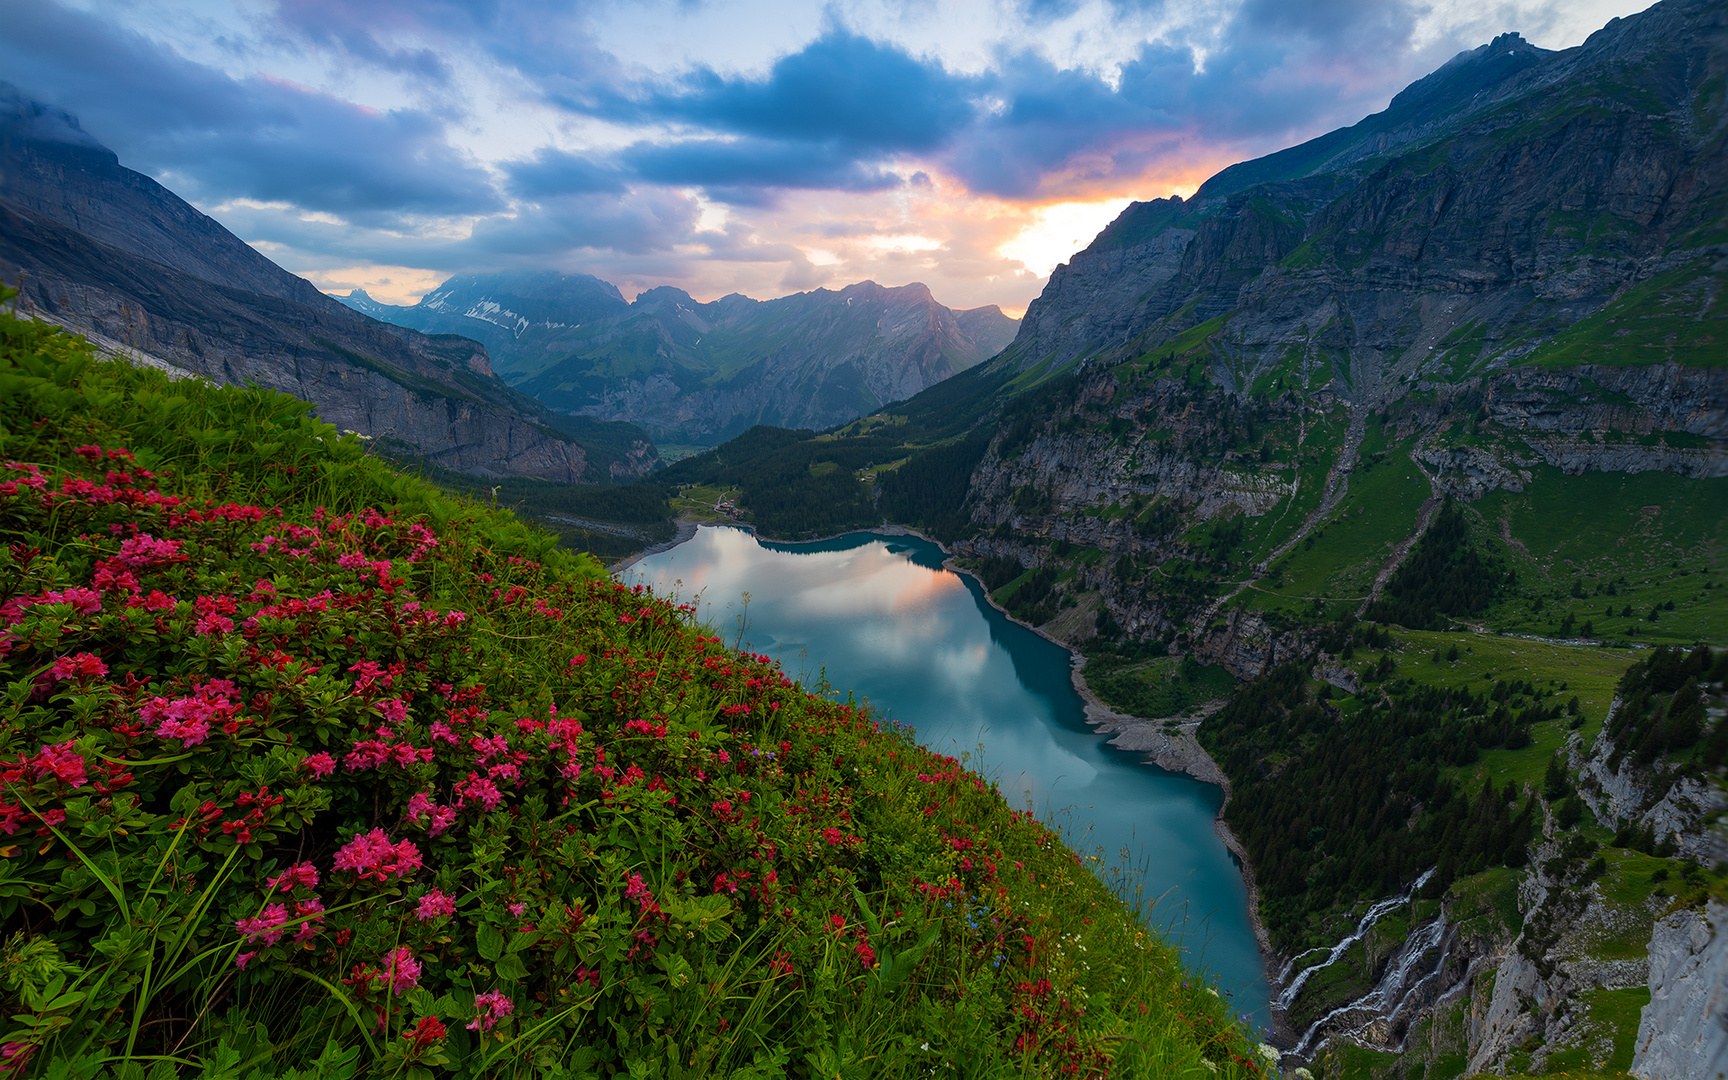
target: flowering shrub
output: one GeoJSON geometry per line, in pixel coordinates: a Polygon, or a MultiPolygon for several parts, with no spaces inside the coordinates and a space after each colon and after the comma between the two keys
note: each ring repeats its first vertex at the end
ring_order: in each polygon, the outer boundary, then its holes
{"type": "Polygon", "coordinates": [[[981,779],[853,708],[804,691],[766,658],[728,650],[679,607],[615,582],[504,516],[449,501],[367,459],[291,400],[257,391],[168,386],[158,375],[92,363],[64,339],[0,318],[0,710],[0,1033],[0,1076],[66,1067],[87,1076],[155,1059],[261,1076],[312,1065],[410,1076],[823,1074],[1090,1075],[1192,1071],[1253,1076],[1259,1068],[1224,1011],[1041,824],[1009,809],[981,779]],[[153,423],[159,408],[208,425],[153,423]]]}

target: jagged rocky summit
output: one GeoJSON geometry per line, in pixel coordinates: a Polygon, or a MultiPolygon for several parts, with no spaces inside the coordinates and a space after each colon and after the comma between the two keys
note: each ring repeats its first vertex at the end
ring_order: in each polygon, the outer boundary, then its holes
{"type": "Polygon", "coordinates": [[[359,293],[342,301],[375,317],[431,332],[461,333],[485,342],[503,377],[555,410],[639,424],[661,441],[712,446],[757,424],[820,429],[840,424],[912,395],[997,354],[1013,337],[1020,324],[993,306],[956,311],[940,305],[922,283],[890,288],[866,281],[835,291],[819,289],[763,302],[735,293],[704,304],[672,286],[649,289],[628,303],[613,285],[595,277],[548,272],[515,272],[451,278],[411,307],[391,307],[359,293]]]}
{"type": "Polygon", "coordinates": [[[657,464],[656,450],[639,430],[560,418],[496,378],[485,348],[467,337],[423,334],[361,316],[275,264],[149,177],[125,167],[68,113],[42,105],[8,84],[0,84],[0,272],[10,284],[22,284],[20,311],[82,332],[107,352],[228,383],[254,383],[311,401],[322,420],[379,440],[379,446],[453,469],[484,474],[517,474],[569,481],[609,482],[642,476],[657,464]]]}

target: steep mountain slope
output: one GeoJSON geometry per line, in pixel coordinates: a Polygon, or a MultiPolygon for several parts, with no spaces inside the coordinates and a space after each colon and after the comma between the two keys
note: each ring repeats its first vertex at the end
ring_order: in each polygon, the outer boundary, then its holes
{"type": "Polygon", "coordinates": [[[921,283],[888,289],[871,282],[759,301],[735,294],[704,304],[675,287],[652,288],[627,305],[613,286],[587,275],[513,273],[451,279],[412,308],[388,307],[360,294],[342,301],[377,317],[427,331],[466,333],[487,344],[503,376],[556,410],[639,424],[664,441],[712,445],[759,423],[823,427],[847,421],[898,401],[996,354],[1011,340],[1019,324],[993,306],[956,312],[939,305],[921,283]]]}
{"type": "Polygon", "coordinates": [[[278,266],[148,177],[123,167],[67,114],[43,107],[9,87],[0,87],[0,269],[14,282],[22,275],[21,310],[93,335],[115,348],[223,382],[254,382],[313,401],[324,420],[384,441],[383,445],[461,470],[575,480],[630,479],[653,467],[655,452],[639,431],[557,417],[494,377],[485,349],[470,340],[448,335],[431,337],[363,318],[278,266]]]}
{"type": "Polygon", "coordinates": [[[1342,355],[1351,365],[1336,372],[1336,392],[1363,402],[1384,402],[1411,378],[1454,379],[1506,364],[1585,359],[1618,335],[1646,348],[1615,356],[1706,361],[1722,353],[1705,320],[1719,316],[1728,202],[1723,95],[1725,16],[1719,3],[1670,1],[1603,29],[1578,48],[1547,54],[1511,36],[1459,57],[1359,125],[1221,173],[1190,199],[1135,204],[1064,268],[1030,309],[1010,354],[1020,369],[1128,349],[1151,354],[1189,331],[1206,335],[1209,361],[1222,385],[1247,392],[1260,379],[1311,378],[1342,355]],[[1636,327],[1576,326],[1618,298],[1651,319],[1636,327]]]}

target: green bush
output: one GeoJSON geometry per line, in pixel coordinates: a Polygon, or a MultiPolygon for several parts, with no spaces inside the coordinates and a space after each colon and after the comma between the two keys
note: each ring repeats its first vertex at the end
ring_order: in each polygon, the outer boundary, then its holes
{"type": "Polygon", "coordinates": [[[288,398],[95,362],[79,340],[0,318],[0,810],[0,1072],[61,1077],[502,1076],[1259,1075],[1225,1008],[1053,834],[969,772],[855,708],[795,685],[765,658],[726,650],[681,608],[616,583],[515,520],[397,475],[288,398]]]}

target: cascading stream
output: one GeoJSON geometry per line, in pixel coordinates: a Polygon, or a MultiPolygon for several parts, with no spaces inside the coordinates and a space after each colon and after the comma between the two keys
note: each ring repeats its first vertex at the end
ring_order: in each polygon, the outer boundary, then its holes
{"type": "Polygon", "coordinates": [[[1444,968],[1445,952],[1438,958],[1432,971],[1406,985],[1412,973],[1431,949],[1443,943],[1448,925],[1443,915],[1437,915],[1434,920],[1420,927],[1411,935],[1376,985],[1360,998],[1332,1010],[1312,1023],[1294,1048],[1293,1053],[1307,1057],[1337,1034],[1353,1035],[1379,1020],[1394,1020],[1418,989],[1439,975],[1444,968]],[[1361,1024],[1315,1039],[1328,1024],[1340,1017],[1363,1010],[1369,1012],[1361,1024]]]}
{"type": "Polygon", "coordinates": [[[1328,958],[1320,964],[1304,969],[1276,998],[1276,1007],[1287,1011],[1309,978],[1340,960],[1350,946],[1361,940],[1384,915],[1408,903],[1432,876],[1434,870],[1430,869],[1422,874],[1403,896],[1382,901],[1372,906],[1359,922],[1355,930],[1331,948],[1328,958]]]}

